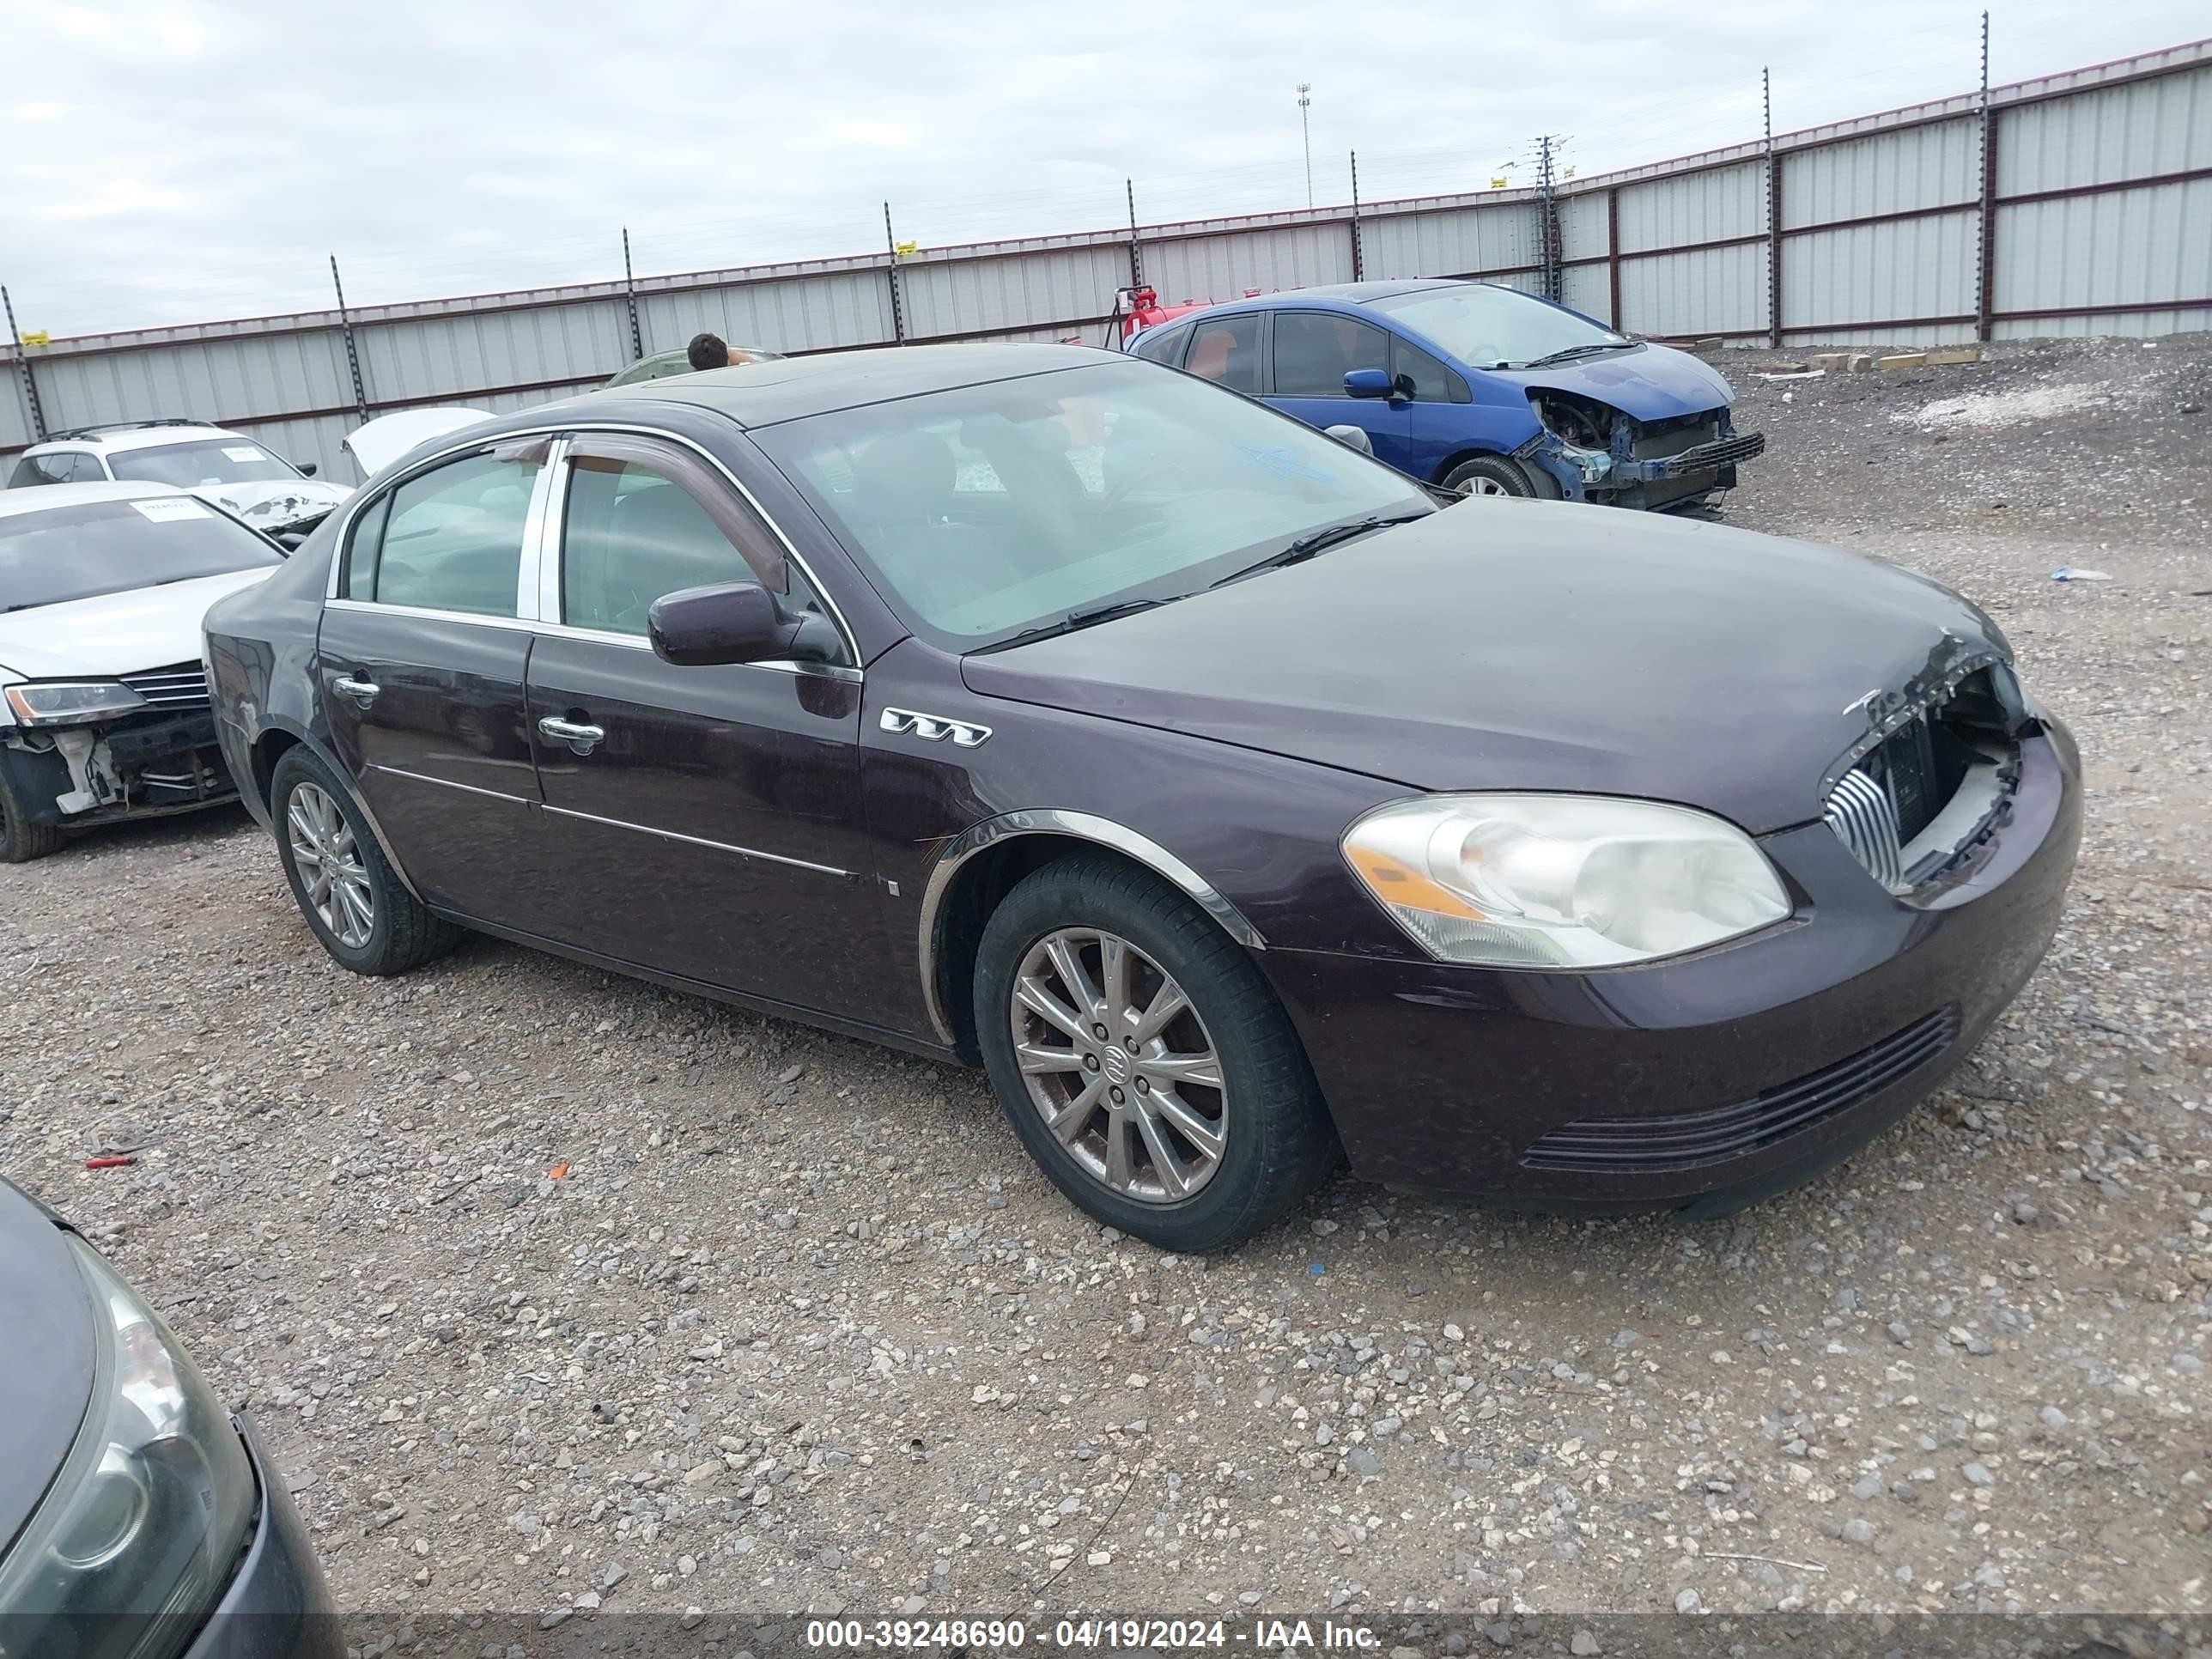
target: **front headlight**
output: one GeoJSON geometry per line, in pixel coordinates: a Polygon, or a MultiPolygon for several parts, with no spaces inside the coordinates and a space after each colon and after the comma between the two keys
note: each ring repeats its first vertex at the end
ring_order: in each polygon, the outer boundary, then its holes
{"type": "Polygon", "coordinates": [[[89,723],[111,719],[141,711],[149,706],[137,692],[118,682],[33,682],[8,686],[5,696],[17,719],[27,726],[52,726],[89,723]]]}
{"type": "Polygon", "coordinates": [[[1508,968],[1571,969],[1637,962],[1701,949],[1788,916],[1790,906],[1773,867],[1743,831],[1705,813],[1671,805],[1604,797],[1542,794],[1464,793],[1426,796],[1385,805],[1357,820],[1342,839],[1343,854],[1358,877],[1413,939],[1441,960],[1508,968]]]}
{"type": "Polygon", "coordinates": [[[94,1304],[96,1372],[88,1412],[59,1475],[0,1565],[0,1626],[9,1653],[67,1652],[75,1659],[151,1659],[174,1652],[218,1601],[234,1568],[258,1504],[255,1479],[242,1440],[221,1403],[157,1316],[88,1247],[72,1237],[70,1244],[94,1304]]]}

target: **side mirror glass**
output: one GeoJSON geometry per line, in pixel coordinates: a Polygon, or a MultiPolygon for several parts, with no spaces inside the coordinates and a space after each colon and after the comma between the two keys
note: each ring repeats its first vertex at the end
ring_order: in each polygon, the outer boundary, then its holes
{"type": "Polygon", "coordinates": [[[834,635],[824,635],[829,624],[815,616],[788,617],[773,595],[756,582],[734,582],[704,586],[672,592],[654,601],[648,612],[648,637],[654,652],[664,659],[677,665],[705,665],[775,660],[826,660],[833,653],[834,635]]]}
{"type": "Polygon", "coordinates": [[[303,477],[314,477],[319,471],[319,463],[310,462],[299,466],[297,470],[303,477]]]}
{"type": "Polygon", "coordinates": [[[1325,428],[1325,435],[1335,440],[1348,447],[1371,457],[1374,453],[1370,437],[1362,428],[1349,424],[1336,424],[1325,428]]]}
{"type": "Polygon", "coordinates": [[[1356,368],[1347,372],[1343,379],[1346,394],[1353,398],[1389,398],[1394,396],[1396,389],[1389,373],[1382,368],[1356,368]]]}

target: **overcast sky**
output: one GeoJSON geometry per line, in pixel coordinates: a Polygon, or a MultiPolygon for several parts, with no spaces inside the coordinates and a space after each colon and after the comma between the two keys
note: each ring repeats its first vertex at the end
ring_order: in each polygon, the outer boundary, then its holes
{"type": "MultiPolygon", "coordinates": [[[[1565,161],[1587,173],[1758,137],[1760,65],[1771,65],[1778,131],[1971,89],[1977,83],[1979,5],[1935,0],[1766,0],[1758,4],[1378,0],[1042,7],[987,0],[835,0],[799,7],[564,0],[398,0],[341,7],[291,0],[45,0],[8,9],[9,75],[0,83],[0,270],[23,328],[68,334],[327,307],[329,254],[338,255],[353,301],[379,302],[620,276],[620,228],[629,226],[641,275],[879,249],[886,197],[902,238],[930,244],[1120,223],[1127,176],[1146,222],[1303,205],[1306,193],[1295,83],[1310,81],[1316,200],[1347,198],[1346,151],[1359,150],[1363,198],[1481,187],[1509,163],[1521,178],[1535,134],[1568,134],[1565,161]]],[[[1993,79],[2000,83],[2179,43],[2212,29],[2203,0],[1994,0],[1993,79]]]]}

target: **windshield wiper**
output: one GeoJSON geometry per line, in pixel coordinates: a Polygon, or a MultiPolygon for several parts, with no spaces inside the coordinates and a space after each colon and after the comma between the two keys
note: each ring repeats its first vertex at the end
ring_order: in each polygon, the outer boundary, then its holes
{"type": "Polygon", "coordinates": [[[1157,598],[1142,598],[1118,601],[1075,610],[1055,620],[1024,630],[982,648],[977,654],[1001,650],[1040,639],[1056,636],[1168,604],[1171,600],[1157,598]]]}
{"type": "Polygon", "coordinates": [[[1522,366],[1529,368],[1554,365],[1583,356],[1621,349],[1633,343],[1626,339],[1609,342],[1586,343],[1568,347],[1537,358],[1522,366]]]}
{"type": "Polygon", "coordinates": [[[1382,528],[1404,524],[1432,515],[1430,511],[1392,515],[1370,515],[1362,519],[1328,526],[1292,540],[1277,553],[1212,583],[1214,589],[1260,573],[1304,562],[1330,547],[1382,528]]]}

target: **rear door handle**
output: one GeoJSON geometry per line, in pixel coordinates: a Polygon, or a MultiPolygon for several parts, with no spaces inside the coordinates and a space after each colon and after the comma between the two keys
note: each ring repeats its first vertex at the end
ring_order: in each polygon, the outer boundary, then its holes
{"type": "Polygon", "coordinates": [[[566,743],[573,752],[580,756],[588,755],[605,737],[605,729],[599,726],[574,722],[560,717],[548,715],[538,722],[538,731],[547,740],[566,743]]]}
{"type": "Polygon", "coordinates": [[[374,700],[380,691],[380,687],[373,682],[342,675],[332,681],[335,690],[355,699],[365,708],[374,700]]]}

